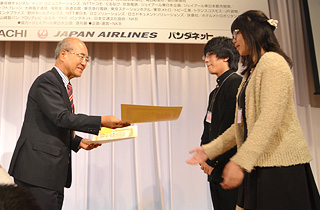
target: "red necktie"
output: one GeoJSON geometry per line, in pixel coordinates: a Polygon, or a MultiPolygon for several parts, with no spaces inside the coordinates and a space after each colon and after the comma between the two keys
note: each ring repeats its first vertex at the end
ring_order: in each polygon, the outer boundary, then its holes
{"type": "MultiPolygon", "coordinates": [[[[72,113],[74,113],[74,109],[73,98],[73,92],[71,83],[69,82],[67,86],[68,91],[68,95],[71,105],[72,113]]],[[[73,130],[73,140],[75,137],[75,133],[73,130]]]]}
{"type": "Polygon", "coordinates": [[[67,87],[68,89],[68,95],[71,105],[72,113],[74,113],[74,109],[73,98],[73,92],[71,83],[68,83],[67,87]]]}

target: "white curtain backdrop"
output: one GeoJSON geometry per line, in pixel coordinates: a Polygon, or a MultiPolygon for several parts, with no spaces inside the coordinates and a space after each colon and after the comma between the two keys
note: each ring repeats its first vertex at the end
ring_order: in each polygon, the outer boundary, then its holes
{"type": "MultiPolygon", "coordinates": [[[[205,175],[198,166],[188,166],[185,162],[190,156],[187,151],[199,145],[203,127],[203,118],[206,111],[208,96],[215,85],[215,76],[209,75],[201,58],[204,45],[180,44],[86,43],[93,61],[88,64],[81,78],[71,80],[74,88],[74,100],[76,112],[94,115],[114,115],[121,119],[121,104],[157,105],[162,106],[183,106],[179,120],[168,122],[138,123],[138,137],[135,139],[106,144],[93,151],[79,151],[77,154],[73,153],[73,182],[71,188],[65,190],[64,210],[97,210],[101,209],[120,210],[187,210],[212,209],[210,194],[205,175]]],[[[7,170],[22,126],[28,91],[35,78],[40,74],[52,68],[55,62],[54,57],[55,42],[2,42],[0,47],[0,164],[7,170]]],[[[272,0],[270,4],[270,11],[274,18],[279,19],[279,39],[284,48],[297,64],[293,70],[295,84],[298,115],[314,159],[311,165],[318,184],[320,180],[320,158],[315,152],[320,149],[318,125],[320,117],[319,108],[311,108],[305,93],[308,81],[304,70],[305,61],[292,52],[297,51],[297,44],[303,37],[290,37],[294,26],[289,24],[295,11],[291,7],[296,8],[295,1],[272,0]]],[[[78,133],[82,136],[92,138],[88,134],[78,133]]]]}
{"type": "MultiPolygon", "coordinates": [[[[91,43],[86,43],[92,58],[81,78],[71,80],[74,88],[74,101],[77,113],[85,113],[95,115],[105,115],[112,114],[120,118],[121,114],[120,104],[134,104],[168,106],[184,106],[178,121],[138,124],[138,138],[104,145],[97,149],[89,152],[81,151],[73,155],[73,184],[71,189],[66,190],[64,209],[207,209],[211,209],[211,203],[205,175],[197,166],[193,167],[184,163],[190,156],[187,151],[199,145],[202,131],[202,121],[206,110],[208,93],[215,86],[215,79],[210,77],[201,58],[203,45],[195,45],[91,43]]],[[[1,147],[0,154],[2,166],[7,170],[22,125],[29,87],[38,75],[52,68],[54,62],[53,53],[57,43],[33,42],[0,42],[1,120],[1,147]]],[[[86,134],[79,134],[85,137],[91,137],[86,134]]]]}

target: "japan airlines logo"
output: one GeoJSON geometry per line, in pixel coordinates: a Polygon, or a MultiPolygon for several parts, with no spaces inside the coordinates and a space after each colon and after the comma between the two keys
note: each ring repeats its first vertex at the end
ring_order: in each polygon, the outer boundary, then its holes
{"type": "Polygon", "coordinates": [[[41,29],[37,31],[39,32],[37,34],[40,39],[45,39],[48,35],[48,31],[45,29],[41,29]]]}

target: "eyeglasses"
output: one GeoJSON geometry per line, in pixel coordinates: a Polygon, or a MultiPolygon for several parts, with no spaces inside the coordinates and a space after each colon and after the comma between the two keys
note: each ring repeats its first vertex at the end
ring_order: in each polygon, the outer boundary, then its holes
{"type": "Polygon", "coordinates": [[[82,53],[78,53],[70,52],[70,51],[66,49],[64,50],[71,54],[73,54],[77,56],[82,60],[80,61],[86,61],[88,63],[90,61],[90,57],[88,56],[86,56],[82,53]]]}
{"type": "Polygon", "coordinates": [[[232,38],[235,39],[237,39],[237,36],[240,31],[239,29],[235,29],[232,34],[232,38]]]}
{"type": "Polygon", "coordinates": [[[202,55],[202,60],[204,60],[211,55],[215,53],[213,52],[207,52],[203,57],[202,55]]]}

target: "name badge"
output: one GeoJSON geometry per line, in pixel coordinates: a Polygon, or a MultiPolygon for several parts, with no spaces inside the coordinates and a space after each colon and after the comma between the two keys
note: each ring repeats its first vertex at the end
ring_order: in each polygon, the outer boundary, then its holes
{"type": "Polygon", "coordinates": [[[242,122],[242,109],[238,109],[237,123],[241,124],[242,122]]]}
{"type": "Polygon", "coordinates": [[[206,117],[206,122],[211,123],[212,119],[212,113],[209,111],[208,110],[206,117]]]}

